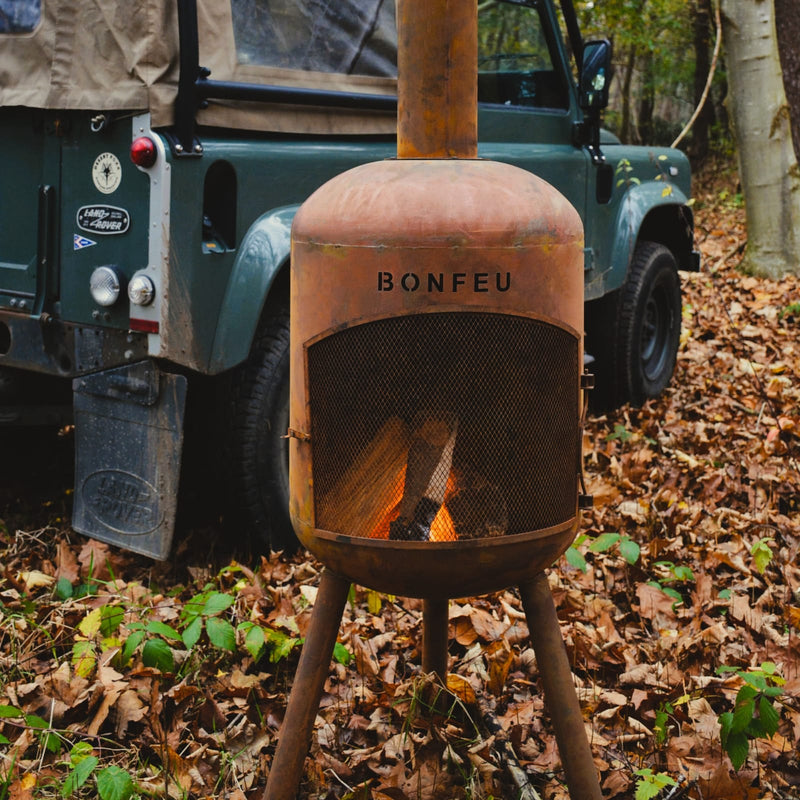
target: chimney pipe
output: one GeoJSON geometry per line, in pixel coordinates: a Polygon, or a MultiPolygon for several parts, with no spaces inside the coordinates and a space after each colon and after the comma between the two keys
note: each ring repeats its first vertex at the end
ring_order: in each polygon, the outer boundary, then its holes
{"type": "Polygon", "coordinates": [[[458,0],[397,0],[398,52],[398,120],[397,153],[399,159],[439,159],[456,158],[473,159],[477,157],[477,2],[458,0]]]}

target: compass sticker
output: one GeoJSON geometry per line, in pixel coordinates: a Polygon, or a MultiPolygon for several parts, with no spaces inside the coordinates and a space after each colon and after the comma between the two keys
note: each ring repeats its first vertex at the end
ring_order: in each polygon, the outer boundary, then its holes
{"type": "Polygon", "coordinates": [[[122,169],[121,164],[117,156],[110,152],[103,152],[95,160],[92,166],[92,178],[95,186],[102,194],[111,194],[118,188],[121,182],[122,174],[122,169]]]}

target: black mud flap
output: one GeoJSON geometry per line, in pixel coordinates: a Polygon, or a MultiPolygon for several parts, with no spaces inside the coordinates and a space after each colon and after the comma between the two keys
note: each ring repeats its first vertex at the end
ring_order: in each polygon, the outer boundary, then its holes
{"type": "Polygon", "coordinates": [[[73,380],[76,464],[73,528],[82,534],[161,560],[166,559],[170,551],[174,527],[183,437],[183,423],[186,393],[186,377],[161,372],[151,360],[73,380]]]}

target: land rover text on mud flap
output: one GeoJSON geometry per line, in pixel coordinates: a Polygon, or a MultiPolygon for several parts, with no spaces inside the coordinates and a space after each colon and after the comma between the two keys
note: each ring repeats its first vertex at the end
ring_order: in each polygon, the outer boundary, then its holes
{"type": "MultiPolygon", "coordinates": [[[[179,490],[224,496],[222,515],[233,536],[254,533],[276,549],[294,542],[287,511],[288,279],[291,222],[297,208],[320,184],[351,166],[395,156],[396,92],[395,8],[392,0],[40,0],[0,0],[0,140],[6,161],[0,180],[0,422],[6,426],[75,424],[76,461],[73,527],[83,533],[160,559],[169,556],[179,490]]],[[[662,391],[673,375],[682,311],[678,270],[695,269],[688,160],[675,149],[624,146],[600,129],[600,114],[607,101],[611,59],[608,41],[582,42],[570,0],[514,0],[481,5],[478,79],[480,156],[521,166],[549,181],[577,208],[584,222],[587,351],[593,356],[598,398],[605,404],[640,403],[662,391]]],[[[436,274],[376,275],[376,291],[503,292],[509,276],[489,270],[444,287],[436,274]]]]}

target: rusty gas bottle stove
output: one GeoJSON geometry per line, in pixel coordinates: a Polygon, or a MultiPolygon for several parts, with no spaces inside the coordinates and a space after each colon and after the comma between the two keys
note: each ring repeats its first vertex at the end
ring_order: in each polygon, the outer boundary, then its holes
{"type": "Polygon", "coordinates": [[[576,210],[550,184],[514,166],[477,159],[477,14],[475,0],[398,0],[398,159],[360,166],[331,180],[310,197],[296,215],[292,233],[290,443],[290,510],[299,539],[325,566],[264,800],[294,798],[351,581],[397,595],[423,598],[423,669],[446,676],[448,600],[518,585],[573,800],[601,797],[550,590],[544,572],[571,544],[579,524],[581,449],[583,290],[583,228],[576,210]]]}

